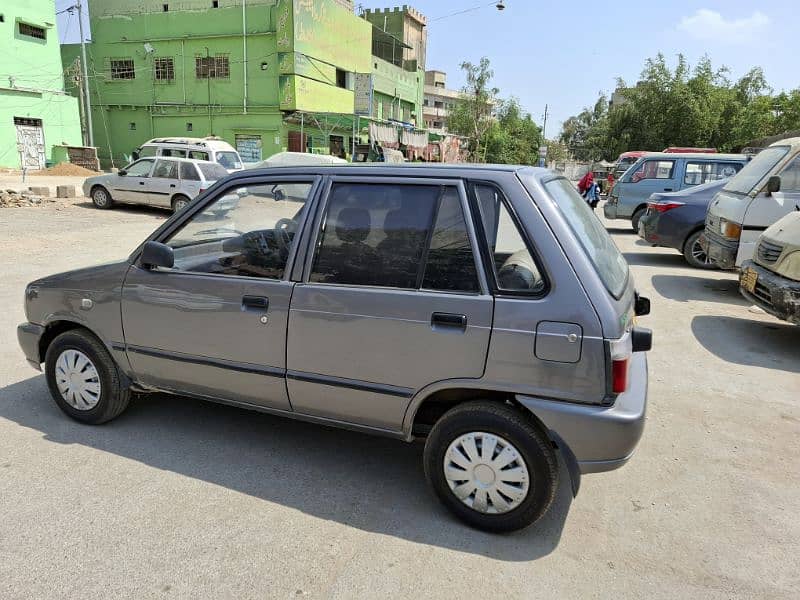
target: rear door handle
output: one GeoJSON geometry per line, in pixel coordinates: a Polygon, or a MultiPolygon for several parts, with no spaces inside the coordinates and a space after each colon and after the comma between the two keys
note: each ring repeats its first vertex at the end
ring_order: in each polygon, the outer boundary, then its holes
{"type": "Polygon", "coordinates": [[[245,309],[256,309],[263,312],[267,312],[269,305],[269,298],[261,296],[257,296],[245,295],[242,299],[242,307],[245,309]]]}
{"type": "Polygon", "coordinates": [[[174,188],[177,186],[174,184],[170,184],[170,188],[174,188]]]}
{"type": "Polygon", "coordinates": [[[664,191],[671,192],[673,191],[673,188],[664,188],[664,191]]]}
{"type": "Polygon", "coordinates": [[[144,181],[140,181],[139,184],[140,185],[144,186],[145,184],[145,182],[144,181]]]}
{"type": "Polygon", "coordinates": [[[467,321],[467,315],[450,313],[434,312],[431,317],[431,325],[434,330],[439,329],[454,329],[462,331],[466,331],[467,321]]]}

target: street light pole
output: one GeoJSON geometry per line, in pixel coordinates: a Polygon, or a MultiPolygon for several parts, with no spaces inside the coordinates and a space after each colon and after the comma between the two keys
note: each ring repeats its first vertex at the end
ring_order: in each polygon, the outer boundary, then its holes
{"type": "Polygon", "coordinates": [[[91,104],[89,88],[88,70],[88,66],[86,54],[85,39],[83,30],[82,13],[82,8],[81,1],[78,0],[74,7],[77,8],[78,16],[81,47],[81,57],[82,73],[85,101],[85,108],[87,125],[88,143],[89,146],[94,146],[93,132],[91,110],[91,104]]]}

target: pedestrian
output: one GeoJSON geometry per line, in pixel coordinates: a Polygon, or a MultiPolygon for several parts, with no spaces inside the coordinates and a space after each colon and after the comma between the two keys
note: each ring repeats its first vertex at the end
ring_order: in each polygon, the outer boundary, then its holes
{"type": "Polygon", "coordinates": [[[593,181],[585,192],[584,197],[589,204],[592,210],[595,209],[600,199],[600,188],[598,184],[593,181]]]}
{"type": "Polygon", "coordinates": [[[578,185],[578,190],[581,195],[585,197],[586,192],[589,188],[594,182],[593,172],[590,168],[589,171],[579,180],[578,185]]]}
{"type": "Polygon", "coordinates": [[[615,179],[613,173],[614,172],[609,172],[607,178],[607,194],[610,194],[613,189],[613,187],[615,183],[615,179]]]}

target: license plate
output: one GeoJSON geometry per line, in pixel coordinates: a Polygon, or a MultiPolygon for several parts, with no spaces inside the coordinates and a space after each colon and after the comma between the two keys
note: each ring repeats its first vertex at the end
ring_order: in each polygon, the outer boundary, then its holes
{"type": "Polygon", "coordinates": [[[742,288],[751,293],[754,291],[756,284],[758,276],[757,272],[750,268],[746,268],[743,272],[740,279],[740,284],[742,288]]]}

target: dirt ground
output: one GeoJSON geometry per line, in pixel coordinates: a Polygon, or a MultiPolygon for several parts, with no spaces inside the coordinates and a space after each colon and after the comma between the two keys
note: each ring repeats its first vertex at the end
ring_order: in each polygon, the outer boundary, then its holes
{"type": "Polygon", "coordinates": [[[452,519],[427,490],[422,471],[421,446],[305,424],[219,405],[163,396],[138,400],[120,419],[100,427],[82,426],[62,416],[50,398],[42,375],[28,367],[17,345],[15,327],[25,319],[22,300],[26,282],[47,274],[125,257],[169,213],[130,207],[100,212],[83,199],[66,208],[0,209],[0,250],[4,258],[0,294],[0,598],[455,598],[797,598],[800,580],[800,329],[753,310],[739,295],[734,274],[691,270],[675,251],[642,246],[622,221],[610,224],[612,234],[629,261],[641,293],[652,298],[652,314],[640,321],[654,330],[647,427],[635,457],[621,470],[584,477],[579,495],[571,500],[565,476],[554,507],[543,521],[521,533],[499,536],[475,532],[452,519]]]}

